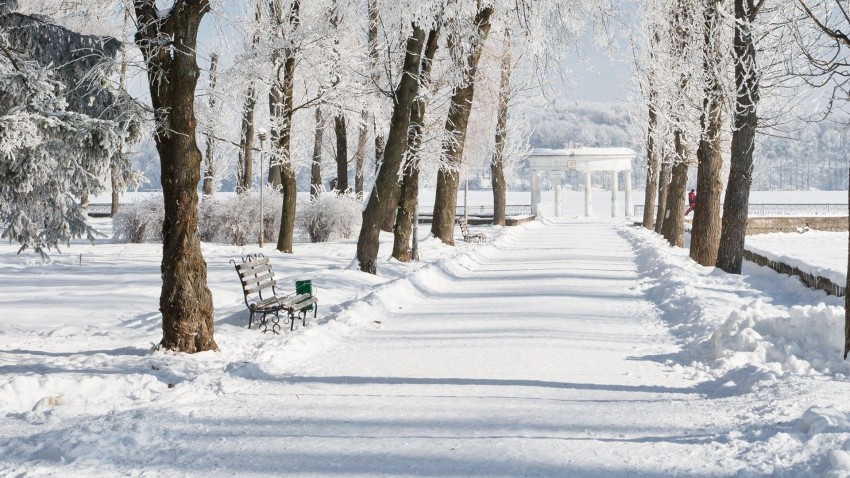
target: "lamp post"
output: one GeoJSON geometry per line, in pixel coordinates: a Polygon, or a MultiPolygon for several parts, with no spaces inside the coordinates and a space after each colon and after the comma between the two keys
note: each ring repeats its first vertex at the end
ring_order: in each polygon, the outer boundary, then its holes
{"type": "Polygon", "coordinates": [[[260,141],[260,162],[259,175],[260,179],[259,183],[260,195],[260,221],[259,244],[260,249],[264,246],[264,185],[262,179],[262,173],[264,170],[264,155],[265,151],[264,147],[264,143],[267,138],[267,131],[263,128],[258,129],[258,138],[260,141]]]}

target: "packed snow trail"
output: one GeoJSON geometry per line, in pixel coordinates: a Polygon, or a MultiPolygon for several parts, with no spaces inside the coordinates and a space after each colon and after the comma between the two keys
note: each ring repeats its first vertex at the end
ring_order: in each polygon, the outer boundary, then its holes
{"type": "Polygon", "coordinates": [[[277,473],[496,476],[662,476],[674,474],[721,474],[744,467],[712,441],[723,421],[686,381],[663,367],[660,357],[676,350],[654,307],[641,297],[633,252],[611,223],[556,222],[532,225],[499,246],[482,248],[476,263],[430,287],[421,300],[398,307],[398,312],[375,318],[379,325],[270,384],[264,376],[252,387],[247,379],[241,400],[253,401],[264,395],[268,408],[255,410],[249,419],[234,401],[233,417],[210,416],[210,440],[235,426],[248,436],[236,439],[253,458],[229,470],[239,473],[273,469],[277,473]]]}
{"type": "MultiPolygon", "coordinates": [[[[2,404],[9,412],[0,422],[0,476],[144,476],[408,476],[696,476],[762,473],[791,468],[786,476],[800,476],[823,449],[838,449],[842,444],[820,443],[810,451],[803,449],[784,410],[796,410],[799,392],[791,387],[778,407],[775,394],[737,396],[716,391],[718,384],[698,383],[684,368],[667,363],[679,351],[655,304],[646,299],[633,246],[611,222],[543,220],[507,231],[492,244],[463,246],[455,259],[441,260],[377,287],[361,286],[367,295],[320,311],[320,318],[298,333],[275,337],[244,329],[244,308],[236,295],[223,303],[216,336],[222,352],[183,356],[148,354],[142,348],[114,349],[114,342],[133,343],[134,334],[158,337],[158,323],[144,323],[140,330],[118,327],[114,338],[101,327],[87,326],[81,339],[61,329],[25,335],[0,355],[10,361],[0,368],[10,379],[0,392],[18,402],[2,404]],[[81,350],[64,353],[65,346],[81,350]]],[[[238,291],[232,268],[220,259],[210,266],[221,296],[238,291]]],[[[339,270],[336,280],[359,281],[369,275],[339,270]]],[[[275,263],[298,264],[293,257],[279,257],[275,263]]]]}

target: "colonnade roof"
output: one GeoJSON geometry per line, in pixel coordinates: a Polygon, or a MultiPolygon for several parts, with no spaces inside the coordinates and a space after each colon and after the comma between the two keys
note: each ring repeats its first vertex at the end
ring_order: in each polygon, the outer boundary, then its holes
{"type": "Polygon", "coordinates": [[[555,171],[574,170],[583,172],[604,171],[632,171],[632,160],[637,156],[636,152],[628,148],[597,148],[577,147],[579,148],[555,149],[545,149],[537,148],[533,149],[528,158],[531,168],[537,171],[555,171]]]}

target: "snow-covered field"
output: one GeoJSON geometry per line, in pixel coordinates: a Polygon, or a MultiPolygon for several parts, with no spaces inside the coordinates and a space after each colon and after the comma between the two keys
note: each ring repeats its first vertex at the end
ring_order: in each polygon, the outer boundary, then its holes
{"type": "Polygon", "coordinates": [[[154,244],[76,243],[47,263],[5,244],[0,250],[0,476],[261,476],[286,475],[529,476],[850,476],[850,367],[842,359],[843,301],[803,287],[799,281],[747,263],[742,277],[695,265],[684,250],[668,248],[658,236],[616,221],[573,219],[545,220],[505,230],[481,226],[491,240],[486,244],[448,247],[422,236],[423,262],[411,264],[383,261],[375,277],[351,269],[355,241],[296,245],[295,256],[266,251],[283,282],[310,277],[318,287],[319,318],[278,337],[249,329],[237,277],[228,261],[258,248],[203,244],[216,311],[216,340],[221,350],[186,357],[150,350],[160,337],[158,311],[160,246],[154,244]]]}
{"type": "Polygon", "coordinates": [[[781,262],[799,269],[812,275],[826,278],[838,285],[843,285],[846,281],[847,266],[848,236],[845,232],[808,231],[802,234],[796,233],[776,233],[748,236],[746,240],[746,248],[773,261],[781,262]]]}
{"type": "MultiPolygon", "coordinates": [[[[808,214],[819,215],[847,215],[847,191],[752,191],[750,201],[755,214],[762,215],[804,215],[808,214]],[[761,211],[761,206],[766,204],[774,205],[761,211]],[[780,205],[797,205],[794,207],[784,207],[780,205]]],[[[580,190],[571,190],[565,189],[562,194],[562,212],[564,216],[584,216],[584,192],[580,190]]],[[[609,190],[594,189],[592,196],[593,217],[604,218],[611,217],[611,195],[609,190]]],[[[467,193],[467,202],[470,207],[483,206],[492,207],[492,191],[482,190],[472,190],[467,193]]],[[[529,191],[508,191],[507,205],[530,205],[531,197],[529,191]]],[[[545,189],[542,193],[542,201],[543,215],[554,216],[554,191],[545,189]]],[[[435,189],[423,189],[420,196],[421,210],[428,213],[434,205],[435,189]]],[[[143,192],[135,193],[130,192],[122,195],[121,202],[132,202],[152,194],[143,192]]],[[[644,191],[636,189],[633,193],[634,206],[642,206],[644,202],[644,191]]],[[[619,214],[625,214],[625,193],[621,191],[618,198],[619,214]]],[[[90,199],[92,203],[109,203],[111,199],[107,194],[90,199]]],[[[464,203],[464,194],[462,190],[458,195],[457,204],[461,207],[464,203]]]]}

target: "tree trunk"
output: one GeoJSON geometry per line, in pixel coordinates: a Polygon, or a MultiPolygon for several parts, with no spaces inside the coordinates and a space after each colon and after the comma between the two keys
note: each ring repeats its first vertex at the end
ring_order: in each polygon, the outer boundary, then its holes
{"type": "MultiPolygon", "coordinates": [[[[293,245],[297,194],[295,173],[291,161],[291,138],[293,107],[294,74],[296,65],[295,52],[289,48],[272,52],[273,66],[275,73],[269,96],[272,129],[271,133],[273,149],[272,158],[273,168],[279,176],[273,177],[271,173],[269,182],[274,186],[280,185],[283,193],[280,229],[276,248],[281,252],[293,254],[293,245]]],[[[294,30],[300,24],[300,0],[294,0],[286,13],[273,9],[272,14],[278,24],[289,23],[287,29],[294,30]]]]}
{"type": "Polygon", "coordinates": [[[702,132],[697,152],[698,167],[697,174],[697,188],[698,194],[691,235],[690,257],[702,266],[712,266],[716,265],[721,231],[720,201],[723,185],[721,177],[722,169],[721,142],[722,114],[722,91],[720,81],[716,73],[722,68],[720,64],[723,58],[719,35],[720,31],[718,5],[718,0],[706,0],[704,12],[705,17],[703,63],[703,74],[706,80],[701,117],[702,132]]]}
{"type": "MultiPolygon", "coordinates": [[[[206,140],[205,171],[202,188],[204,196],[210,196],[214,194],[213,183],[215,175],[214,158],[215,141],[213,137],[212,131],[208,131],[206,140]]],[[[209,106],[211,114],[215,114],[216,98],[215,93],[217,78],[218,55],[213,53],[210,60],[209,85],[209,106]]]]}
{"type": "MultiPolygon", "coordinates": [[[[663,226],[666,209],[669,186],[671,179],[671,172],[672,166],[669,161],[665,161],[660,165],[660,169],[658,177],[658,204],[656,210],[656,216],[654,228],[656,233],[661,234],[663,226]]],[[[662,159],[660,153],[658,156],[659,160],[662,159]]]]}
{"type": "Polygon", "coordinates": [[[375,142],[375,172],[376,176],[380,168],[380,166],[383,161],[386,145],[386,138],[383,133],[379,131],[378,125],[376,123],[375,128],[375,134],[376,134],[374,142],[375,142]]]}
{"type": "Polygon", "coordinates": [[[363,109],[361,113],[361,123],[359,129],[357,147],[354,154],[355,172],[355,184],[354,191],[358,197],[362,197],[364,190],[364,167],[366,150],[366,146],[368,139],[368,124],[369,114],[367,110],[363,109]]]}
{"type": "Polygon", "coordinates": [[[113,169],[111,172],[111,202],[110,217],[114,217],[118,213],[119,209],[120,203],[118,180],[118,172],[113,169]]]}
{"type": "MultiPolygon", "coordinates": [[[[412,106],[410,124],[408,130],[408,147],[405,157],[396,218],[394,229],[393,257],[402,262],[408,262],[412,259],[410,247],[419,195],[419,157],[426,107],[425,99],[420,94],[412,106]]],[[[430,85],[430,76],[433,59],[438,48],[439,30],[434,28],[429,33],[424,50],[420,76],[420,89],[428,89],[430,85]]]]}
{"type": "Polygon", "coordinates": [[[161,268],[163,283],[159,306],[163,316],[163,337],[160,345],[168,350],[191,353],[217,349],[213,334],[213,306],[211,293],[207,287],[207,268],[201,252],[197,229],[197,186],[200,179],[201,153],[196,142],[196,120],[194,110],[194,98],[199,71],[196,61],[197,32],[203,16],[210,9],[207,1],[183,3],[180,9],[163,16],[157,8],[155,0],[135,0],[134,7],[139,27],[135,39],[146,62],[152,105],[156,113],[157,127],[154,137],[161,161],[165,217],[163,225],[163,258],[161,268]],[[171,38],[171,48],[161,46],[160,39],[171,38]]]}
{"type": "Polygon", "coordinates": [[[676,247],[683,247],[684,221],[684,199],[688,178],[689,163],[686,156],[687,152],[683,142],[683,132],[677,130],[674,134],[674,141],[676,153],[675,161],[672,167],[672,174],[667,196],[665,212],[662,229],[662,234],[669,244],[676,247]]]}
{"type": "Polygon", "coordinates": [[[316,108],[315,113],[315,119],[316,123],[314,139],[314,147],[312,156],[311,171],[311,190],[310,188],[311,197],[315,198],[321,193],[323,189],[321,171],[322,150],[324,127],[324,118],[320,108],[316,108]]]}
{"type": "Polygon", "coordinates": [[[655,130],[657,123],[657,115],[654,104],[656,93],[650,83],[649,104],[649,124],[647,136],[647,172],[645,194],[643,217],[643,227],[650,230],[654,229],[656,213],[656,201],[659,185],[659,157],[655,147],[655,130]]]}
{"type": "Polygon", "coordinates": [[[438,172],[435,202],[433,213],[432,234],[446,244],[454,246],[454,229],[459,173],[462,161],[466,133],[474,95],[474,80],[484,43],[490,30],[490,17],[494,8],[486,7],[478,12],[474,20],[478,30],[478,40],[465,60],[466,68],[464,85],[455,88],[451,98],[445,129],[447,138],[443,147],[444,155],[443,164],[438,172]]]}
{"type": "MultiPolygon", "coordinates": [[[[850,352],[850,294],[845,293],[845,337],[844,352],[843,356],[845,360],[850,352]]],[[[850,291],[850,273],[848,273],[845,285],[845,291],[850,291]]],[[[850,250],[848,250],[848,271],[850,271],[850,250]]],[[[848,204],[850,204],[850,187],[848,187],[848,204]]],[[[848,170],[848,185],[850,185],[850,170],[848,170]]],[[[848,224],[848,231],[850,231],[850,224],[848,224]]],[[[847,239],[850,239],[849,235],[847,239]]]]}
{"type": "Polygon", "coordinates": [[[340,192],[345,192],[349,189],[348,184],[348,162],[347,135],[346,120],[344,114],[340,113],[334,119],[334,128],[336,139],[336,170],[337,176],[336,189],[340,192]]]}
{"type": "Polygon", "coordinates": [[[752,19],[748,18],[749,13],[754,11],[752,0],[735,0],[736,29],[734,42],[735,76],[737,96],[733,120],[734,126],[731,149],[730,170],[723,211],[721,239],[717,262],[717,267],[727,272],[737,274],[741,273],[748,217],[749,194],[752,183],[753,167],[753,154],[758,123],[757,109],[759,98],[759,81],[754,72],[757,71],[757,60],[752,28],[752,19]]]}
{"type": "Polygon", "coordinates": [[[505,155],[508,110],[511,90],[510,79],[512,66],[511,37],[510,29],[505,28],[501,64],[501,70],[496,129],[495,136],[495,146],[491,164],[491,181],[493,194],[494,214],[493,224],[500,226],[506,226],[506,202],[505,155]]]}
{"type": "Polygon", "coordinates": [[[253,162],[254,118],[257,99],[253,81],[250,81],[247,87],[245,100],[243,105],[240,140],[240,149],[239,153],[237,193],[242,193],[251,189],[253,181],[253,162]]]}
{"type": "Polygon", "coordinates": [[[422,52],[425,40],[425,31],[413,24],[413,32],[406,42],[405,56],[402,74],[393,96],[394,105],[389,134],[383,159],[377,175],[375,184],[363,214],[363,219],[357,245],[357,259],[361,271],[375,274],[377,270],[377,261],[379,246],[380,227],[386,216],[398,203],[392,201],[392,190],[397,187],[399,170],[406,148],[412,107],[418,93],[422,52]]]}
{"type": "MultiPolygon", "coordinates": [[[[658,96],[656,89],[655,70],[650,68],[648,75],[648,118],[647,141],[647,170],[643,216],[642,224],[644,228],[651,230],[655,229],[656,207],[656,200],[659,190],[659,174],[660,158],[655,143],[658,118],[656,107],[656,100],[658,96]]],[[[660,44],[660,34],[656,31],[653,36],[650,52],[650,62],[655,62],[654,48],[660,44]]]]}

